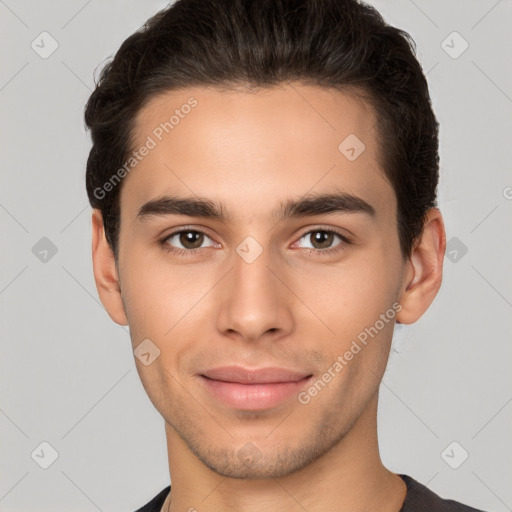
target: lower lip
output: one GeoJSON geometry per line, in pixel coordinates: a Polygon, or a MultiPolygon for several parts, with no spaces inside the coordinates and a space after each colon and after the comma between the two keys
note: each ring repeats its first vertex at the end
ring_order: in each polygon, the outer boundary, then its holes
{"type": "Polygon", "coordinates": [[[311,376],[298,381],[289,382],[258,384],[250,384],[234,383],[215,380],[200,376],[202,381],[210,393],[225,404],[231,407],[243,410],[263,410],[271,408],[299,393],[301,389],[307,385],[313,377],[311,376]]]}

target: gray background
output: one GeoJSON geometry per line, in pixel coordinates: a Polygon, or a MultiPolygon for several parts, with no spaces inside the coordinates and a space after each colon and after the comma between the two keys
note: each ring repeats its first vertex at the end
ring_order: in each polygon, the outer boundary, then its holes
{"type": "MultiPolygon", "coordinates": [[[[0,71],[1,149],[0,217],[2,232],[0,278],[1,351],[0,360],[0,511],[128,511],[136,509],[169,483],[163,421],[145,394],[135,369],[128,330],[113,323],[100,304],[93,279],[90,249],[90,211],[84,187],[85,162],[91,145],[83,126],[83,107],[92,89],[94,69],[151,15],[166,5],[162,0],[56,1],[0,0],[1,67],[0,71]],[[57,51],[45,59],[39,55],[53,44],[46,31],[58,43],[57,51]],[[59,456],[46,470],[39,466],[52,461],[48,442],[59,456]],[[57,249],[56,254],[40,252],[49,246],[46,236],[57,249]]],[[[443,285],[437,300],[418,323],[396,331],[390,362],[381,387],[379,435],[383,460],[391,470],[409,474],[438,493],[489,511],[512,511],[512,388],[510,376],[512,345],[512,275],[510,271],[512,190],[511,158],[512,106],[511,36],[506,32],[512,21],[511,0],[456,1],[380,0],[372,2],[389,22],[410,32],[417,44],[419,58],[427,74],[435,111],[441,124],[441,177],[439,203],[444,215],[449,243],[443,285]],[[452,32],[456,31],[470,46],[459,56],[465,42],[452,32]]]]}

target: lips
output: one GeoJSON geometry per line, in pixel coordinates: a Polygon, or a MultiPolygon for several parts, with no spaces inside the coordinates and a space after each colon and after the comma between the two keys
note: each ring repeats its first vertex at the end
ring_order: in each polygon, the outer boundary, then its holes
{"type": "Polygon", "coordinates": [[[237,366],[228,366],[205,371],[200,374],[201,382],[210,395],[229,407],[244,410],[262,410],[274,407],[295,395],[312,380],[312,374],[305,372],[273,367],[253,369],[247,369],[237,366]]]}
{"type": "Polygon", "coordinates": [[[309,375],[305,372],[293,371],[285,369],[273,367],[261,368],[252,370],[234,366],[229,366],[208,370],[202,373],[203,376],[215,380],[234,383],[250,384],[271,383],[296,382],[309,375]]]}

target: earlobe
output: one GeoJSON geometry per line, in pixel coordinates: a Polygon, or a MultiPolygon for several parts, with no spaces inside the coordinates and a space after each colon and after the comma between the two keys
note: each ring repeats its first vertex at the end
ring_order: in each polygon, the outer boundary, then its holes
{"type": "Polygon", "coordinates": [[[436,208],[431,208],[427,214],[422,233],[414,246],[407,264],[402,293],[399,301],[402,307],[396,318],[398,323],[408,324],[413,323],[419,319],[431,305],[441,286],[444,255],[446,246],[446,238],[444,224],[440,211],[436,208]]]}
{"type": "Polygon", "coordinates": [[[94,209],[92,215],[92,251],[93,269],[96,285],[101,301],[112,320],[120,325],[128,325],[128,322],[122,300],[117,269],[114,254],[105,236],[102,216],[100,210],[94,209]]]}

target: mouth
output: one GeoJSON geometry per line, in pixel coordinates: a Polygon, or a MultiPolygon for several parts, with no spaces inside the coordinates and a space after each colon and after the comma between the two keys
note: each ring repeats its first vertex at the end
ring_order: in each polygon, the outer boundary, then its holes
{"type": "Polygon", "coordinates": [[[199,375],[202,384],[211,396],[229,407],[241,410],[265,410],[276,406],[294,396],[312,380],[313,375],[304,372],[272,367],[249,370],[241,367],[232,366],[208,370],[199,375]]]}

